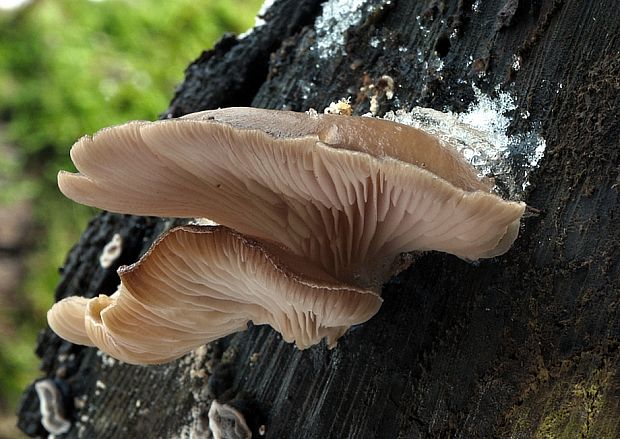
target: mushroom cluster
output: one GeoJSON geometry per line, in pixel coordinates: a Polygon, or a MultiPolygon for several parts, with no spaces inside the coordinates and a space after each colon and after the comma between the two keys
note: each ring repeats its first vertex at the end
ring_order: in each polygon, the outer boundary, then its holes
{"type": "Polygon", "coordinates": [[[421,130],[389,121],[351,116],[310,114],[249,108],[229,108],[195,113],[180,118],[153,122],[133,121],[78,140],[70,152],[78,173],[59,172],[58,180],[61,191],[75,201],[114,212],[167,217],[208,218],[221,226],[183,226],[165,233],[137,263],[119,269],[121,283],[114,295],[91,298],[71,297],[56,303],[48,313],[48,323],[62,337],[77,344],[94,345],[119,360],[139,364],[168,362],[205,343],[246,328],[249,322],[270,325],[302,350],[325,339],[332,347],[351,325],[366,322],[381,306],[380,288],[385,281],[402,268],[400,254],[437,250],[468,260],[493,257],[506,252],[516,238],[525,204],[506,201],[491,192],[493,182],[481,176],[448,145],[421,130]]]}

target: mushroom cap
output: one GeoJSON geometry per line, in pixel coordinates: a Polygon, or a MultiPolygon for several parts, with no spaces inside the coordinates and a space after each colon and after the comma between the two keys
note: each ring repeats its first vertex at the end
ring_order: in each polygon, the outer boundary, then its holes
{"type": "Polygon", "coordinates": [[[118,269],[121,283],[116,293],[109,297],[104,295],[89,299],[71,297],[56,303],[48,313],[48,321],[53,330],[70,341],[95,346],[115,358],[133,364],[152,364],[170,361],[203,344],[246,328],[249,321],[259,324],[268,324],[281,333],[284,341],[293,342],[301,349],[311,346],[326,337],[330,347],[351,325],[364,322],[377,312],[383,300],[373,291],[343,285],[319,268],[307,263],[300,263],[299,258],[278,245],[258,243],[224,227],[185,226],[176,228],[163,235],[137,263],[118,269]]]}
{"type": "Polygon", "coordinates": [[[377,158],[390,157],[423,168],[456,186],[468,191],[482,190],[488,192],[492,187],[492,181],[478,176],[475,171],[452,147],[436,137],[419,129],[390,121],[368,117],[346,116],[329,114],[315,115],[297,112],[233,107],[192,113],[181,117],[180,120],[224,123],[238,129],[261,131],[277,138],[298,138],[310,136],[331,147],[366,153],[377,158]]]}
{"type": "Polygon", "coordinates": [[[86,333],[86,329],[84,321],[86,307],[91,299],[84,297],[76,296],[72,296],[64,299],[60,302],[55,303],[51,309],[47,312],[47,320],[50,327],[55,333],[71,343],[88,346],[95,346],[86,333]],[[60,308],[63,311],[59,312],[60,308]]]}
{"type": "Polygon", "coordinates": [[[176,119],[153,122],[132,122],[103,130],[92,137],[84,137],[73,146],[71,155],[79,174],[61,172],[58,178],[61,192],[78,202],[116,212],[144,215],[184,217],[205,217],[262,240],[274,241],[320,266],[335,278],[362,285],[379,286],[388,278],[394,258],[401,252],[439,250],[470,260],[495,256],[506,251],[514,241],[525,204],[505,201],[490,192],[490,182],[477,177],[474,170],[450,148],[434,137],[414,128],[388,121],[351,116],[319,115],[247,108],[230,108],[200,112],[176,119]]]}

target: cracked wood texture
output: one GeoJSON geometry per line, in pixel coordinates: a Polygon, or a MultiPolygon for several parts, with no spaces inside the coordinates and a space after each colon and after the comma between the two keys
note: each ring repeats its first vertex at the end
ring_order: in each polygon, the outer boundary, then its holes
{"type": "MultiPolygon", "coordinates": [[[[240,41],[229,35],[191,64],[164,118],[221,106],[251,105],[257,107],[298,110],[321,109],[339,98],[352,95],[355,113],[368,112],[369,100],[359,89],[386,74],[396,81],[395,100],[379,99],[379,112],[416,105],[462,112],[473,99],[472,82],[489,94],[498,85],[515,97],[520,111],[529,111],[529,119],[516,118],[510,129],[514,134],[536,127],[547,141],[547,150],[526,194],[527,203],[543,212],[524,221],[518,242],[506,255],[474,265],[444,254],[427,254],[383,288],[384,305],[372,320],[349,331],[331,352],[324,343],[302,352],[287,344],[269,327],[255,327],[207,346],[169,365],[143,367],[120,364],[95,351],[65,343],[48,330],[41,335],[37,349],[44,376],[54,378],[65,396],[66,415],[74,425],[62,438],[140,438],[209,437],[206,414],[214,397],[241,410],[256,437],[281,438],[620,438],[620,184],[619,173],[620,11],[616,0],[472,0],[367,1],[361,17],[343,34],[343,42],[331,57],[320,59],[314,22],[323,10],[319,0],[277,0],[265,16],[267,23],[240,41]],[[440,59],[442,70],[431,67],[440,59]]],[[[112,293],[118,281],[114,268],[135,260],[171,221],[103,213],[93,220],[67,259],[55,297],[112,293]],[[98,254],[116,232],[124,238],[122,257],[108,270],[99,267],[98,254]]],[[[31,436],[45,436],[33,387],[25,391],[18,425],[31,436]]]]}

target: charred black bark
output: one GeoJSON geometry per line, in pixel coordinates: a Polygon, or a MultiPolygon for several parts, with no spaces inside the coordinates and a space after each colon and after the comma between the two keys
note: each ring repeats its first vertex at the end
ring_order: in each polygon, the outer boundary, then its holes
{"type": "MultiPolygon", "coordinates": [[[[368,1],[360,20],[345,32],[344,44],[324,59],[319,56],[315,19],[321,12],[321,1],[279,0],[269,11],[267,24],[239,42],[230,36],[192,64],[167,113],[167,117],[219,106],[250,105],[267,108],[320,109],[340,97],[353,96],[355,112],[366,113],[370,102],[359,89],[386,74],[397,83],[395,100],[380,100],[379,112],[418,105],[441,109],[464,110],[473,97],[472,83],[491,94],[497,84],[517,98],[519,110],[529,112],[530,118],[515,118],[511,130],[518,133],[536,126],[547,141],[547,150],[525,199],[542,214],[526,219],[514,249],[502,257],[473,266],[448,255],[428,254],[384,287],[385,304],[374,319],[351,330],[331,352],[323,344],[302,352],[283,342],[269,327],[256,327],[223,340],[174,363],[153,368],[114,364],[92,350],[70,345],[46,330],[38,346],[45,374],[67,383],[73,427],[66,438],[190,437],[188,433],[205,434],[207,409],[212,398],[232,402],[249,418],[256,436],[263,427],[271,438],[558,437],[614,438],[620,436],[620,160],[618,111],[620,91],[620,11],[615,0],[593,2],[574,0],[402,1],[368,1]]],[[[106,214],[94,220],[67,259],[56,297],[114,291],[118,278],[98,265],[98,253],[115,232],[126,238],[121,263],[135,261],[164,226],[164,221],[106,214]]],[[[29,388],[20,411],[20,428],[32,435],[43,435],[35,393],[29,388]]]]}

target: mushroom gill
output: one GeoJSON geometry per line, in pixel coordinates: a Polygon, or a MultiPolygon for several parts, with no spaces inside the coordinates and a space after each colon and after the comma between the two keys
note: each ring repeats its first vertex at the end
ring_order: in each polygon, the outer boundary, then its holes
{"type": "Polygon", "coordinates": [[[249,320],[256,324],[268,324],[278,331],[286,342],[294,342],[301,350],[326,338],[330,347],[351,325],[364,322],[377,312],[383,300],[374,292],[344,285],[320,269],[299,261],[285,249],[273,244],[267,245],[247,238],[225,227],[186,226],[176,228],[163,235],[136,264],[118,269],[122,284],[111,297],[103,295],[90,299],[69,297],[55,304],[48,313],[48,321],[53,330],[67,340],[81,344],[94,345],[115,358],[132,364],[155,364],[173,360],[201,345],[246,328],[249,320]],[[81,319],[66,316],[82,315],[81,319]]]}
{"type": "Polygon", "coordinates": [[[79,174],[59,173],[59,185],[62,192],[78,202],[116,212],[144,215],[184,217],[206,217],[260,240],[274,241],[319,266],[333,277],[348,283],[377,289],[392,273],[393,261],[403,252],[438,250],[471,260],[496,256],[506,251],[514,241],[525,205],[504,200],[491,193],[489,181],[477,177],[475,171],[447,145],[420,130],[388,121],[348,116],[318,115],[247,108],[231,108],[194,113],[183,118],[153,122],[132,122],[103,130],[91,137],[84,137],[73,146],[71,155],[79,174]]]}

